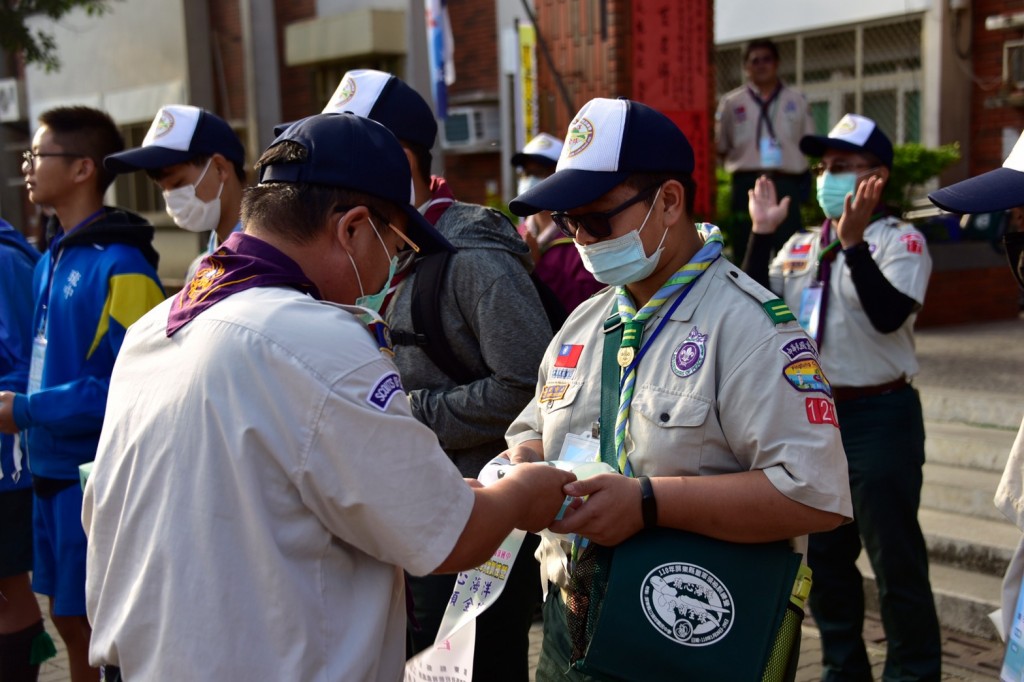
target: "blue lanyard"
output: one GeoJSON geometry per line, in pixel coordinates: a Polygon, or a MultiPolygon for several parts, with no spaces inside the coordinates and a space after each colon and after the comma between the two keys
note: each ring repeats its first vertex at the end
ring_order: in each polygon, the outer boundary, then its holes
{"type": "Polygon", "coordinates": [[[708,268],[700,272],[694,279],[687,283],[681,292],[673,302],[654,330],[642,345],[637,355],[633,360],[620,374],[619,389],[621,395],[624,379],[632,371],[634,371],[668,321],[699,279],[710,269],[710,265],[718,259],[717,257],[709,264],[708,268]]]}

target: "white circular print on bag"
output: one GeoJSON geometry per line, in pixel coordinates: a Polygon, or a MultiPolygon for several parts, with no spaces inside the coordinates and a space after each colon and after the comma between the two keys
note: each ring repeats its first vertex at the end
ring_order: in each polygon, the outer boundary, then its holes
{"type": "Polygon", "coordinates": [[[724,638],[729,631],[735,618],[734,604],[729,590],[714,574],[699,566],[687,563],[669,563],[660,565],[648,573],[641,585],[641,606],[648,620],[657,631],[672,641],[687,646],[707,646],[724,638]]]}

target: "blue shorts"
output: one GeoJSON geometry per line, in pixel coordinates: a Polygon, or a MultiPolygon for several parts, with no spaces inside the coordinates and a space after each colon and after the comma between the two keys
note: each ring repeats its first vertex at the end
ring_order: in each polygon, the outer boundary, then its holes
{"type": "Polygon", "coordinates": [[[52,497],[35,497],[33,510],[34,550],[33,591],[52,597],[54,614],[58,616],[82,616],[86,615],[85,596],[86,537],[81,520],[83,497],[81,487],[76,483],[65,488],[52,497]]]}

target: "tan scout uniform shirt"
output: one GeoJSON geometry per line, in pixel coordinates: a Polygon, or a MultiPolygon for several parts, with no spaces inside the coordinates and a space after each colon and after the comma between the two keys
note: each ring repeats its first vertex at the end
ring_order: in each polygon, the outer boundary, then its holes
{"type": "MultiPolygon", "coordinates": [[[[913,329],[916,314],[911,314],[898,330],[885,335],[874,328],[863,309],[843,254],[840,250],[832,265],[820,363],[832,385],[842,387],[873,386],[916,375],[919,367],[914,350],[913,329]]],[[[931,268],[931,262],[924,236],[909,224],[887,216],[872,223],[866,229],[864,237],[879,268],[888,281],[901,292],[923,305],[931,268]]],[[[820,229],[794,234],[770,265],[769,275],[772,291],[780,292],[791,309],[798,314],[804,289],[816,281],[818,255],[822,248],[820,229]]],[[[833,228],[829,241],[835,236],[833,228]]]]}
{"type": "MultiPolygon", "coordinates": [[[[828,386],[822,379],[813,346],[795,321],[775,325],[761,304],[774,297],[722,257],[699,278],[643,358],[638,368],[626,447],[635,475],[662,476],[697,476],[763,470],[774,486],[787,497],[818,509],[852,517],[846,462],[828,386]]],[[[588,432],[599,417],[603,326],[614,305],[614,289],[610,288],[581,304],[556,335],[540,368],[537,395],[507,431],[509,446],[541,437],[547,459],[557,459],[566,434],[588,432]]],[[[561,586],[566,584],[564,549],[546,541],[541,549],[544,575],[561,586]]],[[[656,328],[664,313],[658,313],[646,324],[645,339],[656,328]]]]}
{"type": "MultiPolygon", "coordinates": [[[[724,169],[729,172],[766,170],[762,166],[757,135],[761,106],[751,93],[749,86],[745,85],[730,92],[721,99],[717,110],[715,128],[718,154],[724,157],[724,169]]],[[[808,168],[807,159],[798,147],[802,136],[816,133],[804,95],[784,85],[777,97],[767,109],[782,153],[782,165],[772,170],[793,174],[804,173],[808,168]]],[[[768,127],[761,123],[761,136],[768,136],[768,127]]]]}

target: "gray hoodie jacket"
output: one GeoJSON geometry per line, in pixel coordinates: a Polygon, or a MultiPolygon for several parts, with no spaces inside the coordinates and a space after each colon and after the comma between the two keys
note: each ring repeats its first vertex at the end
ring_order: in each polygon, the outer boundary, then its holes
{"type": "MultiPolygon", "coordinates": [[[[415,417],[434,430],[442,446],[465,477],[475,477],[488,461],[506,448],[504,437],[506,429],[534,395],[539,365],[553,333],[529,273],[532,266],[528,248],[504,215],[485,207],[455,202],[442,216],[435,227],[460,251],[450,257],[444,278],[439,309],[451,353],[480,379],[460,386],[437,367],[422,349],[414,346],[395,346],[395,359],[415,417]]],[[[400,284],[387,310],[387,321],[393,330],[412,332],[411,306],[414,272],[400,284]]]]}

